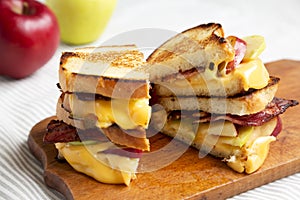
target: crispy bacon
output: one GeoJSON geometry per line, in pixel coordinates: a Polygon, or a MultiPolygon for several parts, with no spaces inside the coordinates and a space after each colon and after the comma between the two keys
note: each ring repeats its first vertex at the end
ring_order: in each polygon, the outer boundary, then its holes
{"type": "Polygon", "coordinates": [[[104,141],[108,141],[107,137],[100,131],[101,130],[96,128],[84,130],[76,129],[76,128],[61,121],[57,120],[51,120],[48,125],[47,128],[47,133],[45,134],[43,139],[44,143],[54,143],[63,142],[82,141],[89,140],[104,141]]]}
{"type": "MultiPolygon", "coordinates": [[[[260,126],[264,123],[269,121],[275,117],[285,112],[289,107],[294,106],[298,104],[298,102],[294,100],[287,100],[275,97],[267,106],[263,111],[253,114],[241,116],[233,115],[225,115],[223,120],[227,120],[232,122],[232,123],[244,126],[260,126]]],[[[222,119],[222,116],[217,116],[212,118],[214,121],[222,119]]]]}
{"type": "MultiPolygon", "coordinates": [[[[79,141],[94,140],[103,142],[107,142],[109,141],[107,137],[99,130],[101,129],[92,128],[94,129],[81,130],[77,129],[74,127],[63,122],[64,121],[55,120],[51,120],[48,125],[47,128],[47,132],[44,137],[44,143],[51,143],[66,142],[79,141]]],[[[114,154],[131,158],[141,158],[142,154],[142,150],[128,147],[124,148],[120,147],[122,148],[117,148],[107,149],[103,151],[99,152],[100,153],[110,154],[114,154]]]]}
{"type": "Polygon", "coordinates": [[[47,132],[44,136],[43,141],[46,143],[69,142],[74,141],[80,141],[80,139],[75,128],[72,126],[66,124],[58,120],[51,120],[48,125],[47,128],[47,132]]]}
{"type": "Polygon", "coordinates": [[[189,117],[195,118],[194,123],[203,123],[212,121],[225,120],[230,121],[235,124],[243,126],[260,126],[264,123],[269,121],[275,117],[283,113],[290,107],[295,106],[299,104],[298,101],[294,100],[288,100],[280,98],[275,97],[267,106],[265,109],[257,113],[248,115],[238,116],[240,115],[222,114],[212,114],[200,111],[196,113],[186,112],[175,111],[169,115],[169,118],[175,119],[189,117]]]}
{"type": "Polygon", "coordinates": [[[115,124],[107,128],[103,128],[101,129],[96,127],[84,130],[78,129],[61,121],[57,120],[52,120],[47,127],[47,132],[44,136],[43,143],[53,143],[64,142],[80,141],[93,140],[102,142],[106,142],[110,141],[118,145],[125,146],[136,149],[145,150],[149,150],[149,142],[146,136],[146,132],[144,128],[138,127],[136,129],[124,130],[119,127],[115,124]]]}

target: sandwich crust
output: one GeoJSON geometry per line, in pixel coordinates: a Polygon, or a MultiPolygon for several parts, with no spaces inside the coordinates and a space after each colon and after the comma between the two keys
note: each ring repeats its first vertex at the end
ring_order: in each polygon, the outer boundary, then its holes
{"type": "Polygon", "coordinates": [[[228,113],[236,115],[244,115],[256,113],[264,109],[269,102],[271,102],[274,97],[278,87],[279,82],[279,78],[271,77],[268,85],[262,89],[257,90],[253,90],[246,93],[241,93],[232,97],[206,97],[188,96],[166,97],[159,97],[155,103],[163,106],[167,111],[178,110],[199,110],[210,113],[214,113],[223,114],[228,113]]]}
{"type": "Polygon", "coordinates": [[[176,73],[179,71],[185,71],[197,67],[208,67],[211,62],[217,66],[222,63],[232,61],[234,57],[234,49],[224,37],[224,33],[221,24],[210,23],[209,24],[205,24],[194,27],[176,35],[157,48],[147,59],[150,76],[150,81],[158,81],[167,75],[176,73]]]}
{"type": "Polygon", "coordinates": [[[116,46],[92,48],[85,48],[79,49],[73,52],[64,52],[61,57],[59,72],[59,80],[61,88],[64,92],[81,92],[99,94],[107,97],[128,99],[131,98],[150,98],[149,93],[150,83],[149,85],[148,74],[143,71],[142,65],[144,65],[143,54],[137,50],[135,45],[126,45],[122,46],[116,46]]]}

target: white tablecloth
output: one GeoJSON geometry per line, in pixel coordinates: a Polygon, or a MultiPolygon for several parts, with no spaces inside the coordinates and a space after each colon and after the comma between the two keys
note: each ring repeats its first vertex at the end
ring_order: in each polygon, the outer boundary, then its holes
{"type": "MultiPolygon", "coordinates": [[[[226,35],[232,35],[243,36],[257,34],[265,36],[267,44],[267,48],[261,56],[264,62],[273,61],[284,58],[300,60],[299,50],[300,42],[300,0],[253,0],[249,1],[233,0],[171,0],[119,0],[117,7],[105,31],[99,40],[90,45],[110,44],[119,42],[124,43],[137,43],[140,47],[154,48],[172,34],[203,23],[218,22],[223,25],[226,35]],[[150,29],[155,31],[148,35],[150,29]],[[146,39],[151,43],[145,43],[146,39]]],[[[45,186],[43,179],[43,171],[40,163],[30,153],[26,143],[28,134],[32,126],[39,121],[47,117],[55,114],[55,106],[59,93],[57,88],[59,59],[61,51],[74,48],[74,47],[61,44],[53,58],[41,69],[28,78],[20,80],[12,80],[4,77],[0,77],[0,175],[0,199],[59,199],[63,197],[45,186]]],[[[300,173],[293,175],[233,197],[231,199],[300,199],[300,173]]]]}

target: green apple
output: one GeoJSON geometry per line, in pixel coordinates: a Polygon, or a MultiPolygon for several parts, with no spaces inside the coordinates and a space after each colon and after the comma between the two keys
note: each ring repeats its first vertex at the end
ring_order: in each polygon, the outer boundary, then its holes
{"type": "Polygon", "coordinates": [[[246,126],[244,127],[240,127],[238,131],[239,133],[237,137],[219,137],[219,142],[221,143],[230,145],[235,146],[242,147],[248,140],[254,129],[254,127],[252,126],[246,126]]]}
{"type": "Polygon", "coordinates": [[[74,45],[86,44],[94,41],[101,35],[105,28],[113,12],[116,5],[117,0],[46,0],[46,4],[50,7],[55,14],[58,20],[61,34],[61,40],[66,43],[74,45]]]}
{"type": "Polygon", "coordinates": [[[265,49],[266,47],[266,45],[264,37],[259,35],[251,35],[253,36],[249,36],[242,38],[245,42],[246,42],[247,46],[246,52],[244,57],[243,60],[245,62],[256,59],[265,49]]]}
{"type": "Polygon", "coordinates": [[[208,135],[221,136],[236,137],[238,134],[236,129],[233,123],[228,121],[215,121],[217,122],[207,123],[203,123],[199,125],[198,132],[203,133],[201,134],[208,135]]]}

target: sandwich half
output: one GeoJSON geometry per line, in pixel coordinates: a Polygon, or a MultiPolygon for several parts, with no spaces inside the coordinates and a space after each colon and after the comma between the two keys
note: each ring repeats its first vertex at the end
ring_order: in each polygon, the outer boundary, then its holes
{"type": "Polygon", "coordinates": [[[124,45],[122,46],[105,46],[94,48],[86,48],[80,49],[70,52],[63,52],[61,57],[59,71],[59,82],[58,86],[62,92],[57,103],[56,113],[57,119],[50,122],[48,126],[48,132],[44,137],[44,143],[54,143],[59,153],[59,158],[64,159],[76,170],[94,178],[102,183],[123,184],[129,185],[131,180],[135,178],[139,160],[143,151],[150,151],[149,141],[146,137],[146,130],[148,126],[151,114],[151,108],[148,103],[150,98],[149,91],[150,87],[148,74],[144,72],[141,68],[144,63],[143,54],[137,50],[136,45],[124,45]]]}
{"type": "Polygon", "coordinates": [[[281,130],[281,121],[279,117],[288,107],[297,105],[298,101],[282,99],[275,97],[279,82],[279,78],[270,76],[259,56],[265,47],[264,37],[258,35],[241,38],[233,36],[225,37],[221,24],[211,23],[201,25],[187,30],[171,38],[154,51],[147,59],[150,80],[153,85],[151,105],[153,105],[153,111],[152,120],[158,130],[170,136],[180,140],[199,149],[202,155],[210,154],[223,159],[229,167],[238,172],[252,173],[259,169],[268,155],[270,143],[274,141],[281,130]]]}

